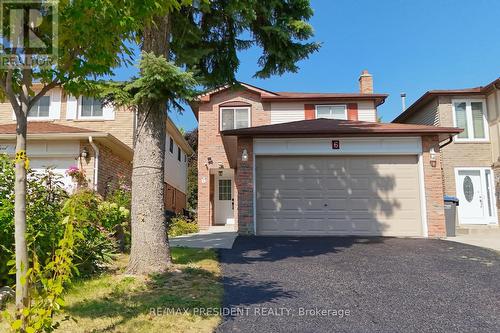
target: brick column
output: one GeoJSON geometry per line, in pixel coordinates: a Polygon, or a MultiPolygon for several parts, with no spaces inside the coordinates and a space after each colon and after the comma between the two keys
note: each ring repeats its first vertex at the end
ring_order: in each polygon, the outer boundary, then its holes
{"type": "Polygon", "coordinates": [[[237,216],[238,230],[240,234],[253,234],[253,189],[253,138],[238,138],[237,151],[237,165],[235,173],[236,194],[235,199],[235,215],[237,216]],[[248,159],[246,162],[242,161],[242,154],[244,149],[246,149],[248,154],[248,159]]]}
{"type": "Polygon", "coordinates": [[[424,179],[425,185],[425,190],[427,217],[428,236],[434,238],[446,236],[445,218],[444,214],[443,187],[441,163],[439,151],[439,141],[438,136],[424,136],[422,139],[424,179]],[[431,164],[429,150],[433,147],[436,153],[436,159],[435,164],[431,164]]]}
{"type": "Polygon", "coordinates": [[[198,192],[197,215],[197,219],[198,225],[200,230],[205,230],[209,228],[211,224],[211,220],[210,218],[211,214],[210,209],[210,176],[209,171],[205,164],[206,159],[200,159],[200,155],[199,153],[198,166],[198,192]]]}

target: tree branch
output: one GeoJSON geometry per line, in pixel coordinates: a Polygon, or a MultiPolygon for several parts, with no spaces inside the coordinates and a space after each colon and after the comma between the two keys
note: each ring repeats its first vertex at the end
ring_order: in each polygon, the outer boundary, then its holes
{"type": "Polygon", "coordinates": [[[16,111],[19,107],[19,103],[12,89],[12,69],[8,69],[7,74],[7,75],[2,74],[0,77],[0,86],[4,91],[12,106],[17,116],[17,111],[16,111]]]}
{"type": "Polygon", "coordinates": [[[54,80],[44,86],[30,101],[30,107],[33,105],[50,90],[54,88],[60,84],[60,81],[56,80],[54,80]]]}

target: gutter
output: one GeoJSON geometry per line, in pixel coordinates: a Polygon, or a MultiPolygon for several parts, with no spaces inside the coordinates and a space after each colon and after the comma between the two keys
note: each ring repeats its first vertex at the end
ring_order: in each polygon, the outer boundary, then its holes
{"type": "Polygon", "coordinates": [[[88,140],[94,151],[95,155],[94,154],[93,181],[93,187],[96,192],[98,189],[98,175],[99,157],[99,153],[100,153],[99,149],[95,143],[93,141],[93,137],[89,135],[88,140]]]}

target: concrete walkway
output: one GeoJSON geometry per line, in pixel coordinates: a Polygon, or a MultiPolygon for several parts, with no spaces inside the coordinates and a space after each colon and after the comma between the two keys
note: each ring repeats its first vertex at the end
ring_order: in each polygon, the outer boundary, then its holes
{"type": "Polygon", "coordinates": [[[491,249],[500,252],[500,235],[496,234],[487,235],[483,234],[470,234],[466,235],[458,235],[455,237],[447,237],[446,240],[461,243],[472,245],[485,248],[491,249]]]}
{"type": "Polygon", "coordinates": [[[219,249],[231,249],[238,233],[235,231],[234,226],[214,226],[209,229],[201,231],[197,233],[170,238],[169,241],[170,245],[174,247],[180,247],[201,248],[208,249],[212,248],[219,249]]]}

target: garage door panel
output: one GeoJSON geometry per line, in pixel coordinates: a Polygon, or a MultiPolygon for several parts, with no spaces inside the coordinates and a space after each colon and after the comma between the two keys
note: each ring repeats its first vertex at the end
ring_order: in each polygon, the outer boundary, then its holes
{"type": "Polygon", "coordinates": [[[375,235],[418,236],[422,234],[421,226],[420,199],[417,162],[417,156],[386,156],[310,157],[282,156],[280,157],[257,157],[256,162],[257,202],[257,233],[264,235],[375,235]]]}

